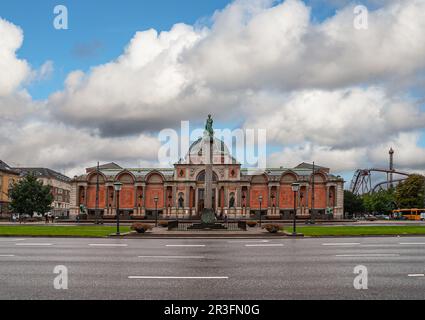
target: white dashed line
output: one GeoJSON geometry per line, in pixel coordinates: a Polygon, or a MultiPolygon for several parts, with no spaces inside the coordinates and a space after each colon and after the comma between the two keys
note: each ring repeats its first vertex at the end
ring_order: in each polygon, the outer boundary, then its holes
{"type": "Polygon", "coordinates": [[[401,245],[413,245],[411,246],[420,245],[425,245],[425,243],[398,243],[401,245]]]}
{"type": "Polygon", "coordinates": [[[185,279],[229,279],[229,277],[197,277],[185,276],[181,277],[169,276],[130,276],[127,278],[132,279],[178,279],[176,280],[185,279]]]}
{"type": "Polygon", "coordinates": [[[54,244],[48,243],[17,243],[14,245],[19,246],[51,246],[54,244]]]}
{"type": "Polygon", "coordinates": [[[360,243],[324,243],[321,245],[326,246],[351,246],[360,245],[360,243]]]}
{"type": "Polygon", "coordinates": [[[129,245],[127,244],[89,244],[89,246],[96,247],[126,247],[129,245]]]}
{"type": "Polygon", "coordinates": [[[247,244],[244,246],[249,247],[282,247],[285,245],[281,244],[247,244]]]}
{"type": "Polygon", "coordinates": [[[334,255],[337,257],[398,257],[401,255],[399,254],[345,254],[341,255],[334,255]]]}
{"type": "Polygon", "coordinates": [[[140,256],[137,258],[150,259],[203,259],[206,257],[202,256],[140,256]]]}
{"type": "Polygon", "coordinates": [[[236,240],[232,241],[228,241],[228,243],[267,243],[271,241],[268,240],[236,240]]]}
{"type": "Polygon", "coordinates": [[[409,274],[408,277],[425,277],[425,274],[409,274]]]}
{"type": "Polygon", "coordinates": [[[24,241],[27,239],[0,239],[0,242],[13,242],[24,241]]]}
{"type": "Polygon", "coordinates": [[[0,255],[0,257],[15,257],[15,255],[0,255]]]}
{"type": "Polygon", "coordinates": [[[166,245],[166,247],[206,247],[206,245],[166,245]]]}

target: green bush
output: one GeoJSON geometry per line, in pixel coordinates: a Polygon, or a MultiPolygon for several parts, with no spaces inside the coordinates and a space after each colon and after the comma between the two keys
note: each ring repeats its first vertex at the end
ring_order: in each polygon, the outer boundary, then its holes
{"type": "Polygon", "coordinates": [[[162,220],[164,221],[159,221],[158,224],[160,227],[167,228],[169,223],[167,222],[169,221],[162,220]]]}
{"type": "Polygon", "coordinates": [[[268,232],[273,233],[278,233],[282,228],[282,226],[278,224],[268,224],[263,226],[263,229],[266,229],[268,232]]]}
{"type": "Polygon", "coordinates": [[[131,230],[133,230],[137,232],[138,233],[142,234],[153,229],[153,228],[150,224],[140,223],[133,223],[131,227],[131,230]]]}
{"type": "Polygon", "coordinates": [[[248,221],[246,222],[248,226],[252,228],[257,226],[258,223],[255,221],[248,221]]]}

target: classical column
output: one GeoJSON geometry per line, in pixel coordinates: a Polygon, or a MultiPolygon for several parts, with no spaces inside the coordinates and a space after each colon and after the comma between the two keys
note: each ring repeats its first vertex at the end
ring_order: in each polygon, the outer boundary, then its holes
{"type": "Polygon", "coordinates": [[[267,213],[268,215],[273,214],[273,207],[271,199],[272,190],[272,186],[268,186],[268,198],[267,213]]]}
{"type": "Polygon", "coordinates": [[[329,186],[326,186],[326,208],[329,208],[330,204],[329,202],[330,188],[329,186]]]}
{"type": "Polygon", "coordinates": [[[194,206],[195,212],[196,214],[200,214],[200,212],[198,212],[199,205],[198,203],[199,199],[198,198],[199,192],[197,187],[195,187],[195,208],[194,206]]]}

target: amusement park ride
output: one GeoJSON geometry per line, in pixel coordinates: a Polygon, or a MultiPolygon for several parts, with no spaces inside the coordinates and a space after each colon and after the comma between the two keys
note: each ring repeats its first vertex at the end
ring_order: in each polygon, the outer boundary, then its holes
{"type": "Polygon", "coordinates": [[[389,152],[389,168],[387,169],[380,168],[364,169],[360,169],[356,171],[353,178],[351,182],[350,191],[357,195],[372,193],[391,188],[408,178],[410,174],[408,173],[399,171],[394,168],[394,150],[391,148],[389,152]],[[378,175],[382,175],[382,174],[386,175],[386,180],[382,181],[378,181],[378,175]]]}

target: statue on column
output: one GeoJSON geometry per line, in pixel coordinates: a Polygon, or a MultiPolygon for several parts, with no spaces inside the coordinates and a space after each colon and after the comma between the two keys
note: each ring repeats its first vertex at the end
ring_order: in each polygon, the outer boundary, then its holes
{"type": "Polygon", "coordinates": [[[206,123],[205,130],[211,138],[214,136],[214,132],[213,125],[214,122],[211,115],[208,115],[208,118],[206,123]]]}

